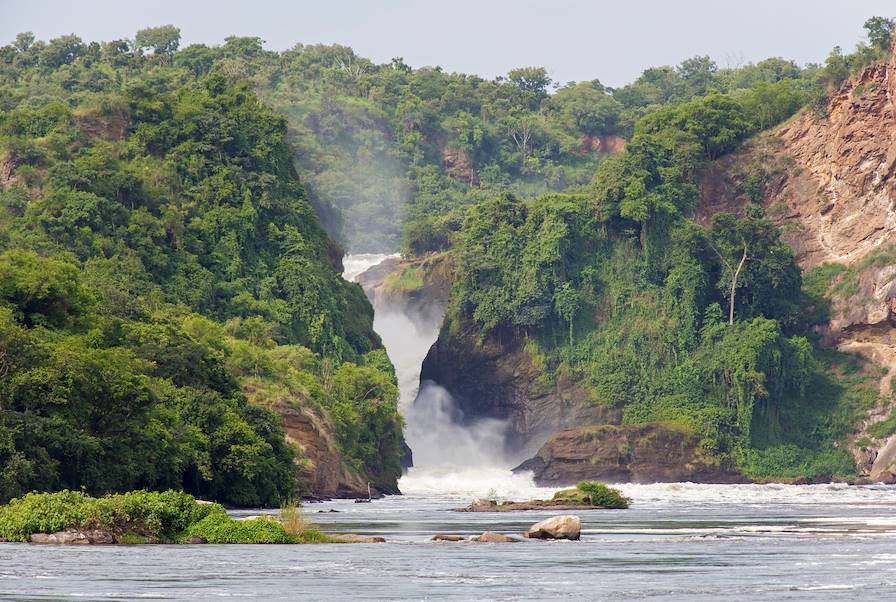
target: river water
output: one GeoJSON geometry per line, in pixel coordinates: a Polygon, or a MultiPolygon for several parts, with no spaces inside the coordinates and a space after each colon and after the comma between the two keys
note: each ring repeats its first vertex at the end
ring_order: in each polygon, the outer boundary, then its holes
{"type": "MultiPolygon", "coordinates": [[[[519,535],[535,522],[558,512],[464,513],[450,511],[482,496],[519,500],[550,497],[554,490],[534,486],[529,475],[509,472],[516,459],[503,457],[496,445],[503,425],[493,420],[462,429],[452,423],[451,396],[434,382],[417,391],[420,363],[437,333],[438,324],[415,324],[387,308],[377,313],[375,325],[396,365],[415,466],[398,483],[404,494],[360,505],[343,499],[306,505],[307,517],[328,532],[384,536],[388,543],[299,546],[38,546],[11,543],[0,546],[0,600],[129,600],[133,599],[200,600],[228,598],[276,600],[727,600],[745,601],[810,600],[891,600],[896,592],[896,486],[789,485],[620,484],[619,488],[634,501],[629,510],[582,512],[582,541],[495,544],[431,542],[437,532],[469,537],[487,530],[519,535]]],[[[346,257],[346,277],[353,277],[386,256],[346,257]]],[[[239,511],[237,515],[257,514],[262,511],[239,511]]]]}
{"type": "MultiPolygon", "coordinates": [[[[550,513],[526,512],[495,514],[452,512],[448,509],[466,504],[478,490],[431,491],[420,481],[418,491],[403,484],[407,494],[365,504],[337,501],[307,505],[308,516],[328,531],[383,535],[389,543],[303,546],[198,546],[62,547],[7,544],[0,547],[0,600],[115,600],[153,598],[179,600],[234,598],[277,600],[753,600],[891,600],[896,587],[896,489],[889,487],[664,484],[621,486],[635,501],[630,510],[581,512],[584,531],[580,542],[526,541],[508,544],[428,542],[434,533],[475,534],[487,530],[516,534],[550,513]]],[[[506,475],[483,475],[481,485],[508,486],[506,475]]],[[[523,484],[520,498],[534,492],[523,484]]]]}

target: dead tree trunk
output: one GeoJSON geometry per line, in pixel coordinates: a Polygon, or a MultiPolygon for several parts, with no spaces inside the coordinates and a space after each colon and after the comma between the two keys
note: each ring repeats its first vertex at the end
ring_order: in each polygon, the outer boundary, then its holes
{"type": "Polygon", "coordinates": [[[729,325],[732,325],[734,320],[735,295],[736,291],[737,281],[742,268],[748,258],[746,245],[745,245],[742,257],[736,269],[733,274],[730,292],[729,311],[729,325]]]}

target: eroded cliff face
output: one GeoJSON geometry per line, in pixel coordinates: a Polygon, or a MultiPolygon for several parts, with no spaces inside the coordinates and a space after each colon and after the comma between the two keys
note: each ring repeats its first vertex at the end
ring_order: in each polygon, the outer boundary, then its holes
{"type": "Polygon", "coordinates": [[[610,423],[619,424],[622,412],[595,403],[589,390],[559,373],[551,383],[525,348],[524,342],[512,334],[497,331],[484,335],[476,325],[461,320],[446,324],[424,360],[420,379],[435,381],[450,392],[463,415],[462,420],[472,422],[485,417],[508,421],[507,454],[512,455],[533,454],[553,433],[581,425],[610,423]]]}
{"type": "Polygon", "coordinates": [[[825,111],[806,109],[783,125],[747,144],[742,150],[718,162],[705,173],[696,218],[706,222],[715,211],[740,211],[752,200],[761,200],[769,217],[777,222],[804,271],[829,263],[831,315],[829,324],[819,329],[825,343],[843,351],[859,353],[883,368],[878,404],[857,431],[850,446],[861,472],[876,480],[893,479],[896,474],[896,435],[868,444],[867,426],[888,418],[893,412],[892,378],[896,370],[896,48],[886,63],[869,67],[830,96],[825,111]]]}
{"type": "MultiPolygon", "coordinates": [[[[286,440],[295,452],[297,469],[296,481],[300,486],[299,494],[308,498],[366,498],[368,494],[367,484],[371,481],[371,494],[378,497],[383,494],[398,493],[397,484],[394,478],[382,480],[375,475],[362,475],[346,464],[334,436],[336,428],[324,411],[299,394],[283,395],[269,403],[263,403],[279,415],[286,440]]],[[[255,388],[250,384],[243,384],[242,390],[253,403],[258,403],[255,388]]]]}
{"type": "Polygon", "coordinates": [[[554,434],[534,457],[517,467],[516,471],[531,470],[537,484],[545,486],[567,486],[583,480],[600,480],[613,483],[646,483],[687,481],[709,483],[739,483],[748,481],[732,467],[723,465],[705,453],[697,436],[654,423],[647,423],[624,426],[600,425],[567,430],[554,434]]]}
{"type": "Polygon", "coordinates": [[[419,258],[409,259],[398,257],[390,257],[359,275],[356,280],[362,287],[377,314],[401,312],[420,325],[440,324],[445,313],[452,282],[452,267],[448,254],[440,253],[419,258]]]}

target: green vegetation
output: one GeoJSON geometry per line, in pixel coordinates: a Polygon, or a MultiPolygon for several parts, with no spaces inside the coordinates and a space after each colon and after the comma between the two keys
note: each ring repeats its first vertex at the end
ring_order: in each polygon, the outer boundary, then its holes
{"type": "Polygon", "coordinates": [[[616,489],[595,481],[582,481],[577,484],[575,488],[567,489],[559,491],[553,496],[552,500],[568,500],[576,503],[597,506],[610,509],[627,509],[631,501],[623,495],[616,489]]]}
{"type": "Polygon", "coordinates": [[[353,252],[406,250],[418,253],[445,248],[446,216],[455,215],[454,223],[466,207],[503,192],[527,197],[586,185],[603,158],[633,134],[635,121],[646,115],[717,92],[738,97],[764,129],[823,91],[822,69],[816,66],[799,67],[791,61],[773,58],[735,69],[722,69],[706,56],[691,58],[674,67],[647,68],[635,82],[613,90],[596,81],[553,83],[542,67],[523,67],[490,81],[469,74],[446,73],[439,67],[410,68],[401,58],[377,65],[345,46],[301,45],[280,53],[265,50],[259,37],[230,37],[219,47],[193,45],[174,54],[173,62],[198,74],[221,72],[251,81],[261,96],[289,119],[289,142],[295,150],[296,166],[327,229],[353,252]]]}
{"type": "Polygon", "coordinates": [[[318,530],[311,528],[304,529],[301,533],[293,534],[289,533],[279,521],[272,517],[262,517],[246,520],[236,520],[224,513],[211,514],[200,521],[190,526],[183,538],[200,537],[210,544],[292,544],[315,543],[334,543],[334,539],[330,538],[318,530]]]}
{"type": "Polygon", "coordinates": [[[69,529],[86,530],[103,530],[127,541],[151,540],[161,542],[177,542],[184,532],[193,525],[213,516],[227,516],[222,507],[216,504],[200,504],[190,495],[174,491],[158,492],[135,491],[123,494],[94,498],[80,492],[64,490],[56,493],[30,493],[20,498],[16,498],[0,508],[0,538],[9,541],[28,542],[32,533],[53,533],[69,529]]]}
{"type": "Polygon", "coordinates": [[[867,432],[872,436],[878,439],[885,439],[896,433],[896,414],[892,414],[889,418],[873,424],[868,427],[867,432]]]}
{"type": "Polygon", "coordinates": [[[0,501],[34,490],[82,489],[91,494],[137,489],[183,489],[198,496],[236,505],[274,506],[304,487],[295,481],[295,450],[286,444],[276,415],[260,406],[313,403],[331,420],[351,471],[364,471],[371,481],[394,487],[402,443],[393,370],[372,330],[372,310],[359,287],[343,281],[337,271],[340,249],[324,234],[294,170],[285,119],[263,106],[246,82],[226,76],[222,69],[202,74],[181,62],[176,27],[139,31],[136,46],[124,41],[86,44],[73,35],[42,43],[24,34],[0,53],[0,285],[0,501]],[[264,404],[247,403],[250,380],[254,397],[267,397],[264,404]]]}
{"type": "Polygon", "coordinates": [[[746,138],[789,117],[808,99],[793,86],[759,87],[726,93],[712,92],[676,105],[658,108],[637,121],[625,151],[603,161],[591,185],[575,194],[550,194],[525,201],[506,193],[471,207],[454,239],[457,276],[448,321],[473,321],[484,331],[523,339],[549,373],[566,371],[590,386],[598,402],[622,409],[625,423],[670,422],[700,436],[704,449],[716,458],[736,463],[747,476],[762,478],[849,474],[855,470],[842,444],[861,414],[872,406],[877,396],[867,377],[853,377],[841,371],[850,359],[820,351],[810,328],[825,318],[823,279],[835,276],[830,270],[814,274],[806,290],[792,253],[758,206],[748,207],[742,217],[717,213],[706,228],[687,219],[697,200],[698,182],[705,164],[735,149],[746,138]]]}
{"type": "MultiPolygon", "coordinates": [[[[549,373],[560,368],[585,380],[602,403],[622,406],[626,421],[673,420],[702,435],[708,451],[758,467],[754,452],[795,444],[799,450],[831,449],[865,398],[864,385],[833,382],[834,363],[819,358],[808,329],[823,318],[826,271],[803,287],[789,252],[757,208],[744,217],[718,216],[707,230],[688,221],[702,167],[754,134],[783,120],[887,49],[894,22],[875,17],[865,24],[870,42],[846,57],[837,49],[823,67],[801,67],[777,57],[736,69],[721,69],[706,56],[645,71],[634,83],[614,90],[593,81],[554,85],[542,67],[520,68],[492,81],[433,68],[412,69],[400,59],[379,66],[341,46],[297,46],[283,53],[265,51],[259,38],[229,37],[221,47],[180,46],[180,32],[173,25],[143,29],[133,41],[85,42],[73,34],[42,42],[25,32],[0,50],[0,502],[32,491],[81,490],[96,495],[114,491],[179,489],[227,504],[275,506],[306,489],[294,478],[304,459],[285,439],[275,410],[290,406],[313,409],[334,432],[347,469],[388,490],[399,476],[402,438],[394,371],[372,329],[372,310],[359,288],[338,275],[340,249],[323,228],[354,250],[449,251],[459,274],[450,319],[472,319],[484,329],[522,332],[549,373]],[[814,316],[801,309],[813,301],[814,316]]],[[[411,267],[388,283],[404,292],[422,287],[422,274],[411,267]]],[[[764,188],[761,174],[746,184],[758,201],[764,188]]],[[[836,285],[850,290],[855,282],[844,274],[836,285]]]]}
{"type": "Polygon", "coordinates": [[[406,293],[415,291],[420,289],[424,286],[423,273],[422,268],[414,266],[407,266],[400,272],[390,274],[386,279],[384,284],[387,291],[394,293],[406,293]]]}
{"type": "MultiPolygon", "coordinates": [[[[294,520],[282,523],[271,516],[245,520],[232,519],[218,504],[199,503],[190,495],[176,491],[155,492],[137,491],[94,498],[80,492],[64,490],[56,493],[29,493],[0,507],[0,540],[27,542],[33,533],[54,533],[66,530],[100,530],[111,534],[117,543],[132,544],[153,542],[158,543],[180,543],[197,536],[212,544],[256,544],[327,543],[333,540],[302,519],[301,524],[294,520]]],[[[302,512],[292,505],[292,515],[302,512]]]]}

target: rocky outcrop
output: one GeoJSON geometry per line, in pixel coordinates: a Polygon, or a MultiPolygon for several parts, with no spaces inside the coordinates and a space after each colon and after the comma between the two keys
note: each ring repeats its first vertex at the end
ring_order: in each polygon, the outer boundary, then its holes
{"type": "Polygon", "coordinates": [[[595,403],[590,390],[559,373],[553,382],[545,381],[545,374],[525,348],[525,341],[515,333],[496,330],[484,335],[477,326],[458,318],[445,326],[423,362],[421,379],[434,381],[449,391],[462,415],[460,421],[472,423],[485,417],[507,421],[507,451],[511,454],[532,454],[555,432],[584,424],[617,423],[622,419],[619,411],[595,403]]]}
{"type": "Polygon", "coordinates": [[[458,542],[463,541],[466,539],[462,536],[450,534],[435,534],[431,539],[431,541],[435,541],[458,542]]]}
{"type": "Polygon", "coordinates": [[[444,169],[448,176],[472,186],[479,186],[480,181],[473,164],[466,152],[459,149],[449,148],[445,148],[442,153],[442,160],[444,169]]]}
{"type": "Polygon", "coordinates": [[[553,435],[534,457],[518,466],[515,471],[532,471],[536,484],[544,486],[566,486],[585,480],[596,480],[621,483],[630,482],[646,483],[687,481],[717,483],[747,482],[745,478],[730,467],[722,466],[704,453],[696,436],[655,423],[624,426],[603,425],[583,427],[560,432],[553,435]]]}
{"type": "Polygon", "coordinates": [[[105,545],[117,543],[114,535],[108,531],[98,530],[67,530],[54,533],[33,533],[30,537],[31,543],[40,544],[90,545],[105,545]]]}
{"type": "Polygon", "coordinates": [[[623,137],[617,135],[609,134],[608,135],[592,136],[586,136],[582,137],[582,145],[586,153],[592,153],[599,157],[620,153],[625,149],[626,141],[623,137]]]}
{"type": "Polygon", "coordinates": [[[581,531],[581,521],[579,517],[574,515],[562,515],[549,518],[539,522],[531,526],[526,533],[526,537],[534,539],[556,539],[579,540],[581,531]]]}
{"type": "Polygon", "coordinates": [[[767,215],[781,226],[783,239],[792,247],[804,271],[823,264],[836,264],[827,292],[831,302],[830,323],[818,329],[824,343],[842,351],[858,353],[883,368],[880,384],[881,399],[856,432],[849,444],[861,473],[873,479],[892,479],[896,470],[896,436],[868,446],[854,444],[868,439],[867,427],[888,418],[894,410],[891,382],[896,371],[896,50],[886,62],[866,68],[830,95],[824,112],[806,109],[788,122],[746,145],[741,151],[716,163],[705,173],[696,218],[706,222],[715,211],[742,211],[752,199],[761,199],[767,215]]]}
{"type": "MultiPolygon", "coordinates": [[[[305,490],[303,494],[323,498],[368,498],[367,481],[359,474],[349,469],[342,460],[342,455],[332,434],[335,429],[322,411],[311,404],[306,404],[294,399],[283,398],[277,401],[272,408],[281,416],[286,439],[296,449],[298,458],[298,469],[297,480],[305,490]]],[[[378,496],[384,493],[397,493],[397,488],[380,485],[380,488],[373,487],[372,492],[378,496]]]]}
{"type": "Polygon", "coordinates": [[[476,500],[467,507],[451,509],[456,512],[474,512],[478,513],[485,512],[489,513],[500,512],[556,510],[602,510],[606,507],[560,499],[552,499],[550,500],[534,500],[522,502],[510,501],[504,501],[500,504],[495,500],[476,500]]]}
{"type": "Polygon", "coordinates": [[[356,280],[362,287],[377,314],[400,312],[422,325],[441,323],[447,304],[453,278],[452,265],[447,254],[439,253],[418,258],[408,259],[397,257],[390,257],[359,275],[356,280]]]}

